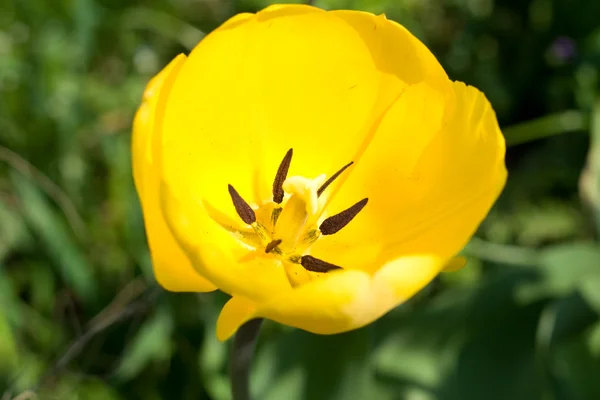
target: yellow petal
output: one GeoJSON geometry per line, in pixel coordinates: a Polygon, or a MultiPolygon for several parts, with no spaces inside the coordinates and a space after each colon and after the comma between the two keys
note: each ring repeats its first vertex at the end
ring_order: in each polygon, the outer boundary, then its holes
{"type": "Polygon", "coordinates": [[[163,209],[170,227],[197,270],[226,293],[243,296],[258,301],[262,301],[291,289],[280,260],[274,258],[265,258],[263,249],[254,251],[244,244],[237,235],[224,228],[209,216],[202,203],[196,204],[193,198],[185,196],[178,199],[166,185],[161,192],[163,209]]]}
{"type": "Polygon", "coordinates": [[[373,271],[387,262],[405,254],[433,253],[447,259],[461,250],[487,213],[503,187],[506,179],[506,170],[504,164],[505,145],[492,108],[482,93],[461,83],[431,80],[409,87],[389,110],[367,149],[328,208],[329,213],[339,212],[361,198],[368,197],[369,203],[350,224],[336,234],[318,241],[311,249],[315,256],[348,268],[373,271]]]}
{"type": "Polygon", "coordinates": [[[366,12],[347,10],[338,10],[331,13],[347,22],[359,35],[370,50],[377,67],[380,71],[408,84],[418,83],[431,77],[438,78],[447,78],[447,75],[435,57],[426,46],[405,28],[396,22],[389,20],[383,15],[377,16],[366,12]]]}
{"type": "Polygon", "coordinates": [[[227,340],[244,322],[257,317],[264,317],[318,334],[333,334],[359,328],[372,322],[411,297],[431,281],[440,271],[444,264],[443,260],[429,256],[413,256],[398,259],[390,262],[384,266],[373,276],[361,271],[346,271],[331,273],[262,304],[249,303],[233,299],[225,307],[220,318],[222,322],[218,340],[227,340]]]}
{"type": "Polygon", "coordinates": [[[183,252],[179,247],[172,234],[167,226],[159,206],[159,186],[160,174],[158,154],[153,150],[157,139],[155,128],[161,117],[161,110],[177,72],[185,62],[185,56],[181,55],[176,58],[149,82],[143,96],[143,102],[135,116],[132,143],[132,150],[134,179],[141,202],[154,271],[157,281],[168,290],[177,291],[210,291],[217,288],[196,272],[183,252]]]}
{"type": "Polygon", "coordinates": [[[223,341],[232,336],[237,330],[242,323],[251,319],[256,310],[256,306],[255,303],[243,297],[238,296],[234,296],[224,306],[217,320],[216,335],[219,340],[223,341]]]}
{"type": "Polygon", "coordinates": [[[283,16],[298,15],[311,13],[324,12],[322,9],[312,6],[304,4],[274,4],[268,6],[259,12],[257,15],[260,20],[268,20],[276,18],[283,16]]]}
{"type": "Polygon", "coordinates": [[[351,159],[359,147],[371,122],[372,110],[378,99],[380,77],[368,49],[348,24],[332,15],[312,7],[275,7],[267,10],[231,29],[217,30],[206,37],[194,50],[178,76],[167,105],[164,130],[175,133],[164,144],[165,177],[172,185],[184,187],[193,196],[224,208],[232,217],[236,216],[226,189],[229,182],[250,204],[269,199],[272,181],[280,161],[290,147],[295,153],[289,174],[312,178],[324,173],[332,174],[351,159]]]}
{"type": "MultiPolygon", "coordinates": [[[[330,175],[351,160],[360,151],[375,121],[389,104],[382,103],[382,93],[393,92],[385,97],[390,104],[406,84],[387,85],[389,71],[379,71],[383,54],[372,52],[371,44],[358,34],[356,27],[337,15],[307,6],[280,6],[269,8],[252,18],[246,17],[210,34],[196,47],[179,73],[169,96],[165,111],[162,143],[165,189],[174,218],[185,224],[172,224],[175,230],[190,236],[178,238],[198,261],[213,257],[200,252],[236,253],[229,262],[219,261],[196,266],[202,273],[226,291],[250,296],[259,287],[271,287],[279,281],[287,291],[290,283],[259,274],[249,281],[241,281],[236,271],[240,269],[235,238],[203,216],[194,219],[195,223],[207,223],[184,229],[187,215],[202,211],[207,204],[222,211],[230,220],[239,220],[226,187],[231,183],[246,201],[253,205],[270,198],[271,185],[281,159],[289,148],[295,149],[289,176],[298,175],[312,178],[324,173],[330,175]]],[[[421,53],[406,51],[403,63],[411,63],[421,53]]],[[[398,33],[390,29],[388,42],[392,42],[398,33]]],[[[415,39],[406,35],[407,47],[413,46],[415,39]]]]}

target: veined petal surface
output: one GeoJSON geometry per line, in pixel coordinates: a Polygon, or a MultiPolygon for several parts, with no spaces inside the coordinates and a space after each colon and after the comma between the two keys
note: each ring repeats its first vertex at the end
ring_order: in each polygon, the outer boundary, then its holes
{"type": "Polygon", "coordinates": [[[160,169],[160,153],[156,147],[159,138],[160,132],[157,128],[160,124],[165,101],[174,78],[186,59],[185,55],[179,55],[155,77],[150,81],[144,93],[143,102],[135,116],[132,143],[132,159],[134,179],[142,207],[155,277],[162,286],[171,291],[187,291],[202,292],[215,290],[216,286],[197,273],[173,236],[165,221],[159,201],[160,169]]]}
{"type": "Polygon", "coordinates": [[[369,204],[352,223],[337,234],[315,243],[311,251],[318,257],[326,254],[331,262],[349,268],[374,272],[387,262],[403,255],[429,253],[447,259],[459,252],[482,221],[504,186],[507,174],[504,164],[505,144],[493,111],[485,96],[476,89],[457,82],[440,80],[411,85],[398,99],[383,118],[368,147],[327,209],[334,213],[347,207],[348,200],[368,196],[369,204]]]}

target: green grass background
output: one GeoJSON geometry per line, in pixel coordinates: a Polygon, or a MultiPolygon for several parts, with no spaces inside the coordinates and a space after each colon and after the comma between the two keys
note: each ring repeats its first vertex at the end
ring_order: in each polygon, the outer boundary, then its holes
{"type": "MultiPolygon", "coordinates": [[[[600,2],[584,0],[316,0],[324,8],[356,8],[381,13],[406,25],[431,48],[452,77],[480,87],[491,100],[510,146],[507,156],[510,177],[504,194],[465,251],[470,265],[458,273],[442,275],[418,296],[367,328],[337,336],[317,336],[271,323],[264,324],[251,383],[257,399],[310,399],[505,400],[600,399],[600,217],[600,104],[598,100],[600,55],[600,2]]],[[[140,211],[130,172],[131,120],[146,81],[179,52],[187,52],[205,34],[236,12],[257,10],[271,2],[259,0],[5,0],[0,3],[0,399],[185,399],[228,400],[227,362],[229,346],[215,339],[215,320],[226,296],[219,294],[170,294],[156,287],[152,274],[140,211]]]]}

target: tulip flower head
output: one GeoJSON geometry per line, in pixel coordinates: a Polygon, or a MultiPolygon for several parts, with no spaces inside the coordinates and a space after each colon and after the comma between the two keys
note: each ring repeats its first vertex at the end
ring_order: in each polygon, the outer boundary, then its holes
{"type": "Polygon", "coordinates": [[[324,11],[311,6],[277,5],[255,14],[238,14],[203,39],[188,56],[179,55],[149,83],[134,122],[133,153],[134,178],[142,206],[155,275],[161,285],[171,291],[209,291],[218,288],[232,296],[217,321],[217,337],[225,341],[248,319],[263,317],[316,333],[329,334],[351,330],[368,324],[417,293],[444,269],[454,269],[462,264],[454,258],[471,237],[502,190],[506,179],[504,140],[489,102],[478,89],[450,80],[432,53],[402,26],[381,16],[355,11],[324,11]]]}

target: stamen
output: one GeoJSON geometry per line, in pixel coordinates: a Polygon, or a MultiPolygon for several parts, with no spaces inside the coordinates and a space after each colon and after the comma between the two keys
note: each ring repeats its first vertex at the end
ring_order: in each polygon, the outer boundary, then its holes
{"type": "Polygon", "coordinates": [[[341,267],[328,263],[322,260],[316,258],[309,255],[303,255],[300,260],[300,264],[308,271],[324,273],[332,270],[341,269],[341,267]]]}
{"type": "Polygon", "coordinates": [[[229,183],[228,187],[229,193],[232,199],[236,211],[242,220],[247,224],[252,225],[256,220],[256,216],[254,211],[246,201],[242,199],[238,192],[229,183]]]}
{"type": "Polygon", "coordinates": [[[274,227],[275,226],[281,213],[283,210],[283,208],[279,207],[278,208],[274,208],[271,215],[271,223],[274,227]]]}
{"type": "Polygon", "coordinates": [[[329,178],[317,191],[317,196],[319,197],[329,185],[335,181],[341,174],[342,173],[349,167],[353,164],[353,161],[343,167],[329,178]]]}
{"type": "Polygon", "coordinates": [[[283,201],[284,195],[283,184],[287,176],[293,154],[293,149],[289,149],[281,162],[279,166],[274,180],[272,189],[273,195],[273,201],[279,204],[283,201]]]}
{"type": "Polygon", "coordinates": [[[276,239],[267,244],[266,248],[265,249],[265,253],[269,253],[275,249],[278,245],[282,243],[282,240],[280,239],[276,239]]]}
{"type": "Polygon", "coordinates": [[[319,227],[322,234],[326,235],[330,235],[336,233],[348,224],[363,208],[368,202],[368,198],[365,198],[347,209],[324,220],[319,227]]]}
{"type": "Polygon", "coordinates": [[[310,246],[311,245],[319,238],[320,234],[320,232],[316,229],[312,229],[306,233],[302,239],[302,242],[306,245],[310,246]]]}

